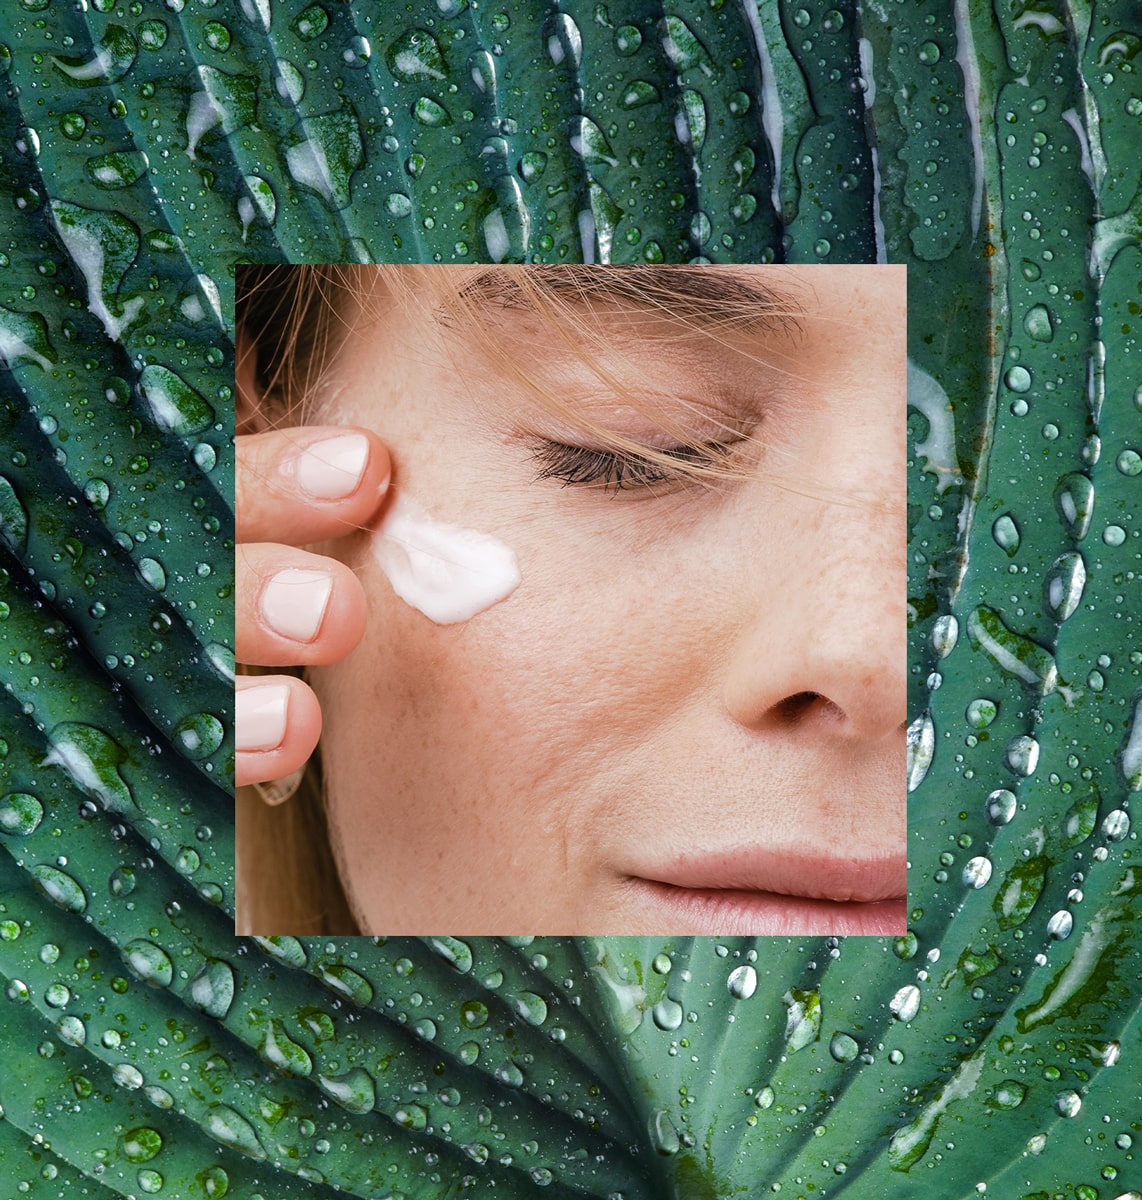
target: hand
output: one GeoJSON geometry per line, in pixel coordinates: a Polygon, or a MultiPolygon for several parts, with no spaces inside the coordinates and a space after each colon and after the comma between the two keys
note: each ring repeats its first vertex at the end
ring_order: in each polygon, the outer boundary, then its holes
{"type": "MultiPolygon", "coordinates": [[[[313,426],[240,436],[237,440],[237,560],[236,657],[240,663],[262,666],[333,663],[345,657],[358,643],[364,631],[366,599],[358,579],[344,563],[296,547],[342,536],[370,523],[389,485],[389,452],[376,435],[363,429],[313,426]]],[[[305,764],[321,733],[321,714],[316,696],[302,680],[290,675],[238,676],[236,683],[236,785],[279,779],[305,764]]]]}

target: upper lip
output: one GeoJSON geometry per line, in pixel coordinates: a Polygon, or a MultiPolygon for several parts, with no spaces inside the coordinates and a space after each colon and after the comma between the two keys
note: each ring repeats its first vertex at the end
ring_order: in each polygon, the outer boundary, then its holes
{"type": "Polygon", "coordinates": [[[906,893],[906,858],[902,851],[899,855],[852,857],[818,851],[764,847],[686,856],[664,865],[642,866],[631,874],[646,880],[690,890],[727,890],[743,892],[760,892],[822,900],[864,903],[903,898],[906,893]]]}

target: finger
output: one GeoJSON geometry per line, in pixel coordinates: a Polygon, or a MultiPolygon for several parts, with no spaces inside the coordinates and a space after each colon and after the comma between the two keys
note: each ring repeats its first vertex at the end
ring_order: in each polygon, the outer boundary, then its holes
{"type": "Polygon", "coordinates": [[[300,768],[313,752],[320,735],[322,722],[319,703],[310,688],[302,680],[289,676],[239,676],[236,681],[236,706],[235,729],[236,748],[235,779],[236,786],[278,779],[300,768]]]}
{"type": "Polygon", "coordinates": [[[254,543],[240,546],[236,558],[236,656],[240,662],[269,666],[337,662],[356,646],[364,632],[367,606],[364,590],[351,569],[336,560],[278,544],[254,543]]]}
{"type": "Polygon", "coordinates": [[[237,438],[237,488],[236,523],[238,541],[279,542],[302,545],[342,535],[367,524],[377,509],[388,484],[391,468],[388,450],[375,433],[355,427],[295,427],[237,438]]]}

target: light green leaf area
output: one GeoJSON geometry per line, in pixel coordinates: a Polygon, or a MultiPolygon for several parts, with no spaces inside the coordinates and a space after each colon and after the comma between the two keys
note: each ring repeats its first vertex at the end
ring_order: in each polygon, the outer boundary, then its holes
{"type": "Polygon", "coordinates": [[[155,5],[16,0],[0,8],[0,383],[0,1108],[0,1192],[35,1197],[592,1197],[632,1200],[782,1196],[1116,1198],[1141,1194],[1139,861],[1132,805],[1142,787],[1142,379],[1137,366],[1142,13],[1136,4],[836,3],[510,4],[415,0],[405,6],[273,0],[155,5]],[[241,261],[862,262],[909,264],[910,931],[897,939],[236,939],[232,933],[233,268],[241,261]]]}

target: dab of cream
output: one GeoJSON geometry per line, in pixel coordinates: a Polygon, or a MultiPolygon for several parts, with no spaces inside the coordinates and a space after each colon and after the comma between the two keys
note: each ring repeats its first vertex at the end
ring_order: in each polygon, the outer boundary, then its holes
{"type": "Polygon", "coordinates": [[[521,578],[516,556],[508,546],[492,536],[434,520],[415,500],[400,492],[393,499],[374,536],[373,549],[378,562],[399,597],[438,624],[450,624],[465,621],[507,597],[518,585],[521,578]]]}

